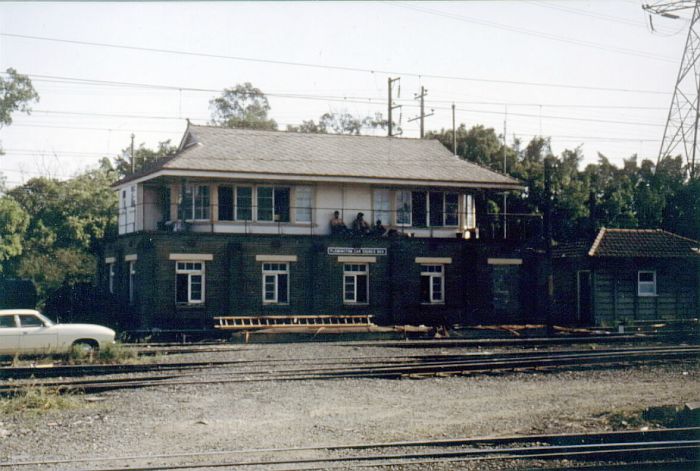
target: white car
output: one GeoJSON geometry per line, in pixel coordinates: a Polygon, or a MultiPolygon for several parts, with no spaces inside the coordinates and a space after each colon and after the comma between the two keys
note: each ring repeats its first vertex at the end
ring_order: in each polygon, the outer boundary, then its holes
{"type": "Polygon", "coordinates": [[[74,346],[89,351],[95,351],[114,343],[115,331],[103,326],[88,324],[56,324],[35,310],[15,309],[13,310],[0,310],[0,355],[9,355],[35,353],[68,353],[74,346]]]}

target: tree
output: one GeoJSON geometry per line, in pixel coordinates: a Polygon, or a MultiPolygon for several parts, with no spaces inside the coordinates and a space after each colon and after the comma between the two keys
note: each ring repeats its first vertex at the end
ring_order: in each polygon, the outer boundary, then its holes
{"type": "Polygon", "coordinates": [[[3,271],[3,266],[6,261],[22,254],[23,246],[23,239],[29,223],[29,216],[18,203],[8,196],[0,197],[0,263],[0,275],[3,271]]]}
{"type": "MultiPolygon", "coordinates": [[[[168,156],[172,154],[177,150],[177,146],[172,146],[170,140],[166,140],[158,143],[157,150],[148,149],[143,142],[134,150],[134,171],[137,172],[147,169],[168,156]]],[[[121,154],[117,156],[114,160],[116,171],[120,177],[124,177],[128,175],[132,174],[131,167],[130,146],[121,151],[121,154]]]]}
{"type": "Polygon", "coordinates": [[[20,74],[13,68],[6,69],[7,79],[0,77],[0,129],[4,126],[12,124],[12,115],[16,110],[30,114],[31,109],[28,103],[39,100],[39,96],[33,87],[30,79],[25,75],[20,74]]]}
{"type": "Polygon", "coordinates": [[[261,90],[255,87],[250,82],[246,82],[224,90],[221,96],[210,100],[211,116],[211,123],[220,126],[234,128],[277,130],[277,123],[268,117],[270,106],[267,98],[261,90]]]}
{"type": "Polygon", "coordinates": [[[304,121],[299,126],[287,125],[287,132],[295,132],[325,134],[327,133],[355,135],[360,135],[364,129],[386,128],[388,124],[387,120],[384,120],[382,114],[378,113],[373,116],[367,116],[363,117],[355,116],[345,111],[334,111],[323,114],[320,118],[317,123],[312,120],[304,121]]]}
{"type": "MultiPolygon", "coordinates": [[[[453,134],[456,134],[457,149],[456,154],[461,158],[490,168],[499,172],[503,172],[503,146],[500,136],[491,128],[486,128],[481,125],[476,125],[467,130],[465,124],[460,124],[455,133],[451,130],[430,131],[426,132],[426,139],[436,139],[453,152],[453,134]]],[[[505,148],[507,168],[511,171],[516,161],[517,156],[515,151],[511,148],[505,148]]]]}

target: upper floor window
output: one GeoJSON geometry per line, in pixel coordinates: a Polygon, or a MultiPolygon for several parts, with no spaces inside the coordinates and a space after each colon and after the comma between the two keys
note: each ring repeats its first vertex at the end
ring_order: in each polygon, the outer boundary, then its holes
{"type": "Polygon", "coordinates": [[[184,192],[182,204],[183,205],[184,219],[189,220],[210,220],[210,201],[209,186],[205,185],[187,185],[184,192]]]}
{"type": "Polygon", "coordinates": [[[295,188],[295,196],[296,200],[295,204],[296,208],[296,213],[295,218],[296,222],[304,223],[308,223],[312,221],[312,188],[308,186],[299,186],[295,188]]]}
{"type": "Polygon", "coordinates": [[[374,219],[371,223],[376,223],[377,219],[381,221],[383,225],[392,224],[391,213],[391,204],[389,190],[379,189],[375,189],[373,193],[373,203],[374,219]]]}
{"type": "Polygon", "coordinates": [[[638,296],[657,296],[656,271],[638,271],[638,296]]]}
{"type": "Polygon", "coordinates": [[[396,206],[397,212],[396,225],[412,225],[412,193],[409,191],[402,191],[396,191],[396,206]]]}
{"type": "Polygon", "coordinates": [[[261,186],[257,188],[257,221],[265,221],[290,222],[290,191],[289,187],[261,186]]]}
{"type": "MultiPolygon", "coordinates": [[[[459,220],[458,216],[459,198],[459,194],[439,191],[414,191],[412,192],[398,192],[400,193],[410,193],[410,205],[404,204],[404,213],[410,212],[410,220],[403,215],[404,220],[409,224],[415,227],[434,227],[457,226],[459,220]]],[[[407,201],[407,195],[400,196],[407,201]]],[[[401,218],[401,207],[398,214],[401,218]]]]}
{"type": "Polygon", "coordinates": [[[466,219],[465,223],[466,229],[476,229],[476,213],[474,199],[472,195],[465,195],[464,203],[465,207],[466,219]]]}

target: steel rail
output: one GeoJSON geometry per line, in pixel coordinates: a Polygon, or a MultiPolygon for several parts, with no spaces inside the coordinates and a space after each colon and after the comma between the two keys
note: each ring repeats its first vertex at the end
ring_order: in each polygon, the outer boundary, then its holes
{"type": "MultiPolygon", "coordinates": [[[[227,374],[225,379],[185,380],[144,380],[129,378],[118,378],[99,382],[89,381],[52,383],[32,382],[30,386],[43,385],[57,387],[60,391],[78,389],[85,393],[90,393],[118,389],[129,389],[159,386],[178,386],[212,384],[224,384],[261,381],[290,381],[365,378],[386,379],[398,379],[404,377],[419,377],[427,375],[493,373],[514,370],[547,370],[565,367],[596,367],[644,362],[653,362],[689,359],[697,359],[698,350],[684,351],[641,353],[630,355],[611,354],[579,356],[567,358],[544,358],[453,363],[410,366],[368,367],[357,369],[326,370],[315,372],[280,371],[266,372],[254,379],[249,376],[257,376],[252,372],[240,379],[230,379],[231,373],[227,374]]],[[[0,385],[0,394],[12,394],[21,391],[24,386],[20,383],[0,385]]]]}
{"type": "MultiPolygon", "coordinates": [[[[215,368],[225,366],[246,366],[258,364],[276,364],[280,362],[309,363],[328,365],[344,365],[350,362],[354,365],[377,365],[396,364],[408,366],[412,364],[443,363],[475,360],[490,361],[514,357],[519,358],[561,358],[576,355],[589,355],[624,354],[698,350],[700,354],[700,347],[690,346],[660,346],[656,347],[597,350],[575,350],[540,352],[511,352],[452,354],[439,355],[391,356],[370,358],[364,357],[353,357],[337,358],[338,362],[305,358],[301,359],[239,360],[191,362],[163,362],[148,364],[61,365],[46,367],[0,367],[0,378],[6,377],[17,379],[31,377],[38,378],[99,375],[190,369],[215,368]]],[[[317,371],[324,368],[314,368],[309,370],[317,371]]]]}
{"type": "Polygon", "coordinates": [[[241,449],[198,452],[187,452],[164,454],[132,455],[113,457],[94,457],[74,459],[37,460],[29,461],[0,462],[0,468],[5,467],[39,466],[98,462],[170,459],[209,457],[232,455],[243,455],[293,453],[311,451],[330,451],[399,448],[448,447],[540,442],[563,445],[580,444],[601,444],[608,443],[612,440],[619,440],[613,443],[637,443],[641,440],[648,439],[657,442],[667,438],[684,439],[697,439],[700,435],[700,427],[681,427],[642,431],[635,430],[548,434],[474,437],[459,437],[448,439],[440,439],[342,444],[330,444],[298,447],[241,449]]]}
{"type": "Polygon", "coordinates": [[[92,471],[146,471],[227,467],[225,468],[258,466],[299,465],[327,463],[361,463],[381,461],[394,461],[393,465],[408,464],[417,459],[436,459],[441,461],[457,458],[461,461],[494,460],[576,458],[607,457],[631,454],[638,456],[645,453],[661,454],[661,452],[676,454],[680,452],[700,451],[700,440],[674,440],[670,441],[568,445],[473,449],[453,451],[412,452],[388,454],[354,455],[349,456],[288,459],[233,461],[214,463],[201,463],[166,465],[133,466],[104,468],[93,468],[92,471]]]}

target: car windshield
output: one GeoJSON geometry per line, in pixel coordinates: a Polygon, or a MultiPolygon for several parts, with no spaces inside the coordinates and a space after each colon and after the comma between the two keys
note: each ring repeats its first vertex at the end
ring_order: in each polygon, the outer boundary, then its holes
{"type": "Polygon", "coordinates": [[[38,312],[38,317],[41,318],[44,323],[45,326],[51,326],[55,324],[55,323],[45,316],[39,313],[38,312]]]}

